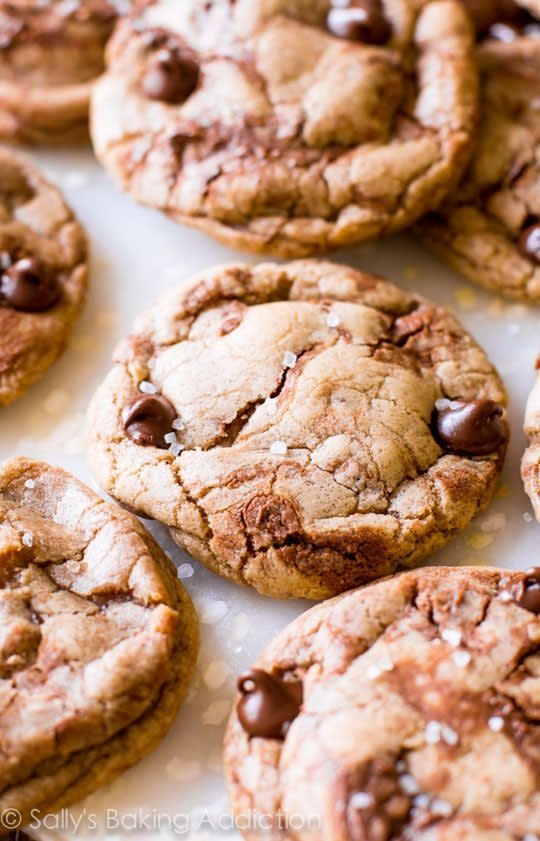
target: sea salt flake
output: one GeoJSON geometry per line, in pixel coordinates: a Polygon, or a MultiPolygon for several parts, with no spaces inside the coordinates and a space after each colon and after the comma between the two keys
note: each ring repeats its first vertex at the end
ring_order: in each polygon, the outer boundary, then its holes
{"type": "Polygon", "coordinates": [[[458,744],[459,740],[458,733],[452,728],[445,724],[441,724],[441,733],[443,741],[450,746],[454,746],[458,744]]]}
{"type": "Polygon", "coordinates": [[[282,366],[286,368],[293,368],[297,361],[297,355],[290,351],[286,351],[283,356],[282,362],[282,366]]]}
{"type": "Polygon", "coordinates": [[[493,716],[488,719],[488,726],[490,730],[496,733],[500,732],[504,727],[504,719],[500,716],[493,716]]]}
{"type": "Polygon", "coordinates": [[[282,441],[276,441],[271,444],[270,448],[270,452],[274,455],[286,455],[288,448],[286,443],[282,441]]]}
{"type": "Polygon", "coordinates": [[[442,733],[441,732],[441,724],[436,721],[431,721],[427,723],[425,730],[425,737],[426,743],[432,745],[440,743],[442,733]]]}
{"type": "Polygon", "coordinates": [[[176,432],[171,432],[164,435],[164,441],[168,444],[172,444],[177,442],[176,432]]]}
{"type": "Polygon", "coordinates": [[[22,536],[22,542],[24,545],[28,547],[32,547],[34,541],[32,533],[28,532],[25,532],[22,536]]]}
{"type": "Polygon", "coordinates": [[[429,807],[431,800],[430,796],[424,793],[416,796],[413,801],[413,805],[417,808],[422,808],[426,809],[429,807]]]}
{"type": "Polygon", "coordinates": [[[442,631],[441,635],[442,639],[452,646],[457,648],[461,644],[462,638],[462,633],[457,629],[446,628],[442,631]]]}
{"type": "Polygon", "coordinates": [[[431,802],[429,808],[432,813],[436,815],[444,817],[448,817],[454,813],[454,809],[451,803],[442,799],[438,798],[434,798],[431,802]]]}
{"type": "Polygon", "coordinates": [[[171,443],[167,450],[172,453],[174,456],[178,456],[185,449],[184,445],[181,444],[177,442],[171,443]]]}
{"type": "Polygon", "coordinates": [[[414,777],[410,774],[404,774],[399,777],[398,781],[402,790],[409,795],[414,795],[419,793],[420,789],[418,783],[414,777]]]}
{"type": "Polygon", "coordinates": [[[471,656],[469,652],[462,650],[458,650],[453,653],[452,658],[456,665],[461,668],[468,666],[471,661],[471,656]]]}
{"type": "Polygon", "coordinates": [[[374,805],[374,798],[370,793],[366,792],[355,792],[350,799],[350,804],[353,808],[362,810],[374,805]]]}
{"type": "Polygon", "coordinates": [[[139,391],[145,394],[153,394],[157,393],[158,389],[154,384],[146,380],[144,380],[139,383],[139,391]]]}
{"type": "Polygon", "coordinates": [[[28,489],[34,489],[36,486],[36,484],[34,480],[33,479],[29,479],[25,481],[24,486],[28,489]]]}
{"type": "Polygon", "coordinates": [[[505,590],[501,591],[498,595],[499,600],[503,601],[504,602],[508,602],[512,600],[512,596],[510,592],[505,590]]]}
{"type": "Polygon", "coordinates": [[[328,314],[326,319],[326,323],[329,328],[335,328],[339,326],[340,322],[338,315],[332,312],[328,314]]]}
{"type": "Polygon", "coordinates": [[[178,567],[177,574],[179,579],[186,579],[192,577],[194,573],[194,569],[192,565],[188,563],[184,563],[186,564],[182,564],[178,567]]]}
{"type": "Polygon", "coordinates": [[[174,430],[179,431],[184,430],[185,428],[185,424],[181,418],[177,417],[178,418],[175,418],[171,425],[174,430]]]}

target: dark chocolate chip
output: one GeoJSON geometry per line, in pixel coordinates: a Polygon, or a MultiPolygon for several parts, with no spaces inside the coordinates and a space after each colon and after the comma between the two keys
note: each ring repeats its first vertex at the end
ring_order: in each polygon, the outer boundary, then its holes
{"type": "Polygon", "coordinates": [[[433,420],[434,432],[444,448],[454,453],[474,456],[487,455],[495,451],[506,443],[508,436],[508,431],[502,407],[489,399],[479,399],[468,403],[445,400],[438,401],[433,420]]]}
{"type": "Polygon", "coordinates": [[[521,589],[521,593],[517,601],[520,606],[536,615],[540,615],[540,567],[528,569],[524,576],[521,589]]]}
{"type": "Polygon", "coordinates": [[[163,48],[157,52],[150,58],[141,83],[142,89],[146,97],[172,104],[180,104],[186,101],[196,89],[200,76],[199,66],[194,60],[177,49],[163,48]]]}
{"type": "Polygon", "coordinates": [[[330,33],[339,38],[371,44],[384,44],[390,39],[392,32],[389,21],[385,17],[381,3],[376,0],[351,0],[351,2],[334,2],[327,18],[327,27],[330,33]]]}
{"type": "Polygon", "coordinates": [[[1,277],[0,286],[0,292],[5,302],[14,309],[27,312],[41,312],[49,309],[59,300],[61,293],[61,288],[55,276],[47,272],[42,263],[34,257],[21,258],[4,270],[1,277]]]}
{"type": "Polygon", "coordinates": [[[122,418],[125,432],[129,438],[137,444],[143,446],[151,446],[166,449],[168,445],[164,436],[173,431],[172,424],[177,416],[175,409],[167,399],[161,395],[155,394],[146,394],[138,397],[124,408],[122,418]]]}
{"type": "Polygon", "coordinates": [[[302,685],[298,682],[287,682],[276,676],[259,669],[251,669],[238,678],[238,689],[241,694],[237,707],[238,718],[244,730],[252,737],[284,739],[290,725],[299,713],[302,702],[302,685]]]}
{"type": "Polygon", "coordinates": [[[528,221],[525,228],[522,231],[520,235],[519,242],[520,248],[524,255],[536,262],[540,263],[540,220],[528,221]]]}

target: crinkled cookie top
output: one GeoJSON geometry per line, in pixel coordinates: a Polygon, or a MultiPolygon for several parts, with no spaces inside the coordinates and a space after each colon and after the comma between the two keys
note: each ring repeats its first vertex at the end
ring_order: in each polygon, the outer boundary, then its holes
{"type": "Polygon", "coordinates": [[[177,672],[186,671],[185,660],[195,656],[185,622],[190,610],[165,556],[133,516],[103,500],[65,471],[32,460],[13,459],[0,468],[0,809],[17,808],[27,816],[29,807],[55,804],[96,765],[94,786],[101,784],[104,765],[111,761],[118,771],[130,765],[130,754],[140,755],[142,743],[150,738],[143,720],[161,709],[161,693],[177,672]],[[136,721],[141,730],[124,748],[125,754],[119,762],[113,741],[136,721]]]}
{"type": "MultiPolygon", "coordinates": [[[[420,222],[419,233],[429,246],[464,274],[492,290],[514,298],[538,302],[540,297],[540,5],[531,3],[530,14],[511,2],[504,5],[507,17],[502,12],[494,19],[488,16],[489,28],[481,27],[478,54],[481,77],[481,116],[480,133],[473,161],[457,194],[439,211],[420,222]]],[[[491,8],[496,4],[480,3],[481,8],[491,8]]]]}
{"type": "Polygon", "coordinates": [[[170,526],[181,546],[220,573],[274,595],[326,596],[419,561],[464,527],[489,498],[502,464],[507,438],[504,386],[483,352],[448,312],[373,275],[329,263],[304,261],[287,265],[232,266],[208,271],[164,296],[136,322],[134,333],[117,347],[115,366],[93,398],[89,411],[89,456],[98,479],[111,494],[133,508],[170,526]]]}
{"type": "Polygon", "coordinates": [[[0,405],[10,403],[48,368],[62,350],[84,299],[87,281],[87,255],[85,234],[57,189],[46,180],[31,162],[0,149],[0,405]]]}
{"type": "Polygon", "coordinates": [[[479,568],[457,569],[434,568],[405,574],[326,603],[306,613],[283,631],[239,682],[241,690],[225,741],[225,764],[234,811],[240,816],[253,816],[251,838],[262,837],[253,815],[276,815],[274,838],[302,841],[496,841],[528,841],[540,834],[540,568],[526,574],[479,568]],[[282,720],[283,733],[268,734],[282,720]]]}
{"type": "Polygon", "coordinates": [[[328,0],[182,0],[146,0],[119,25],[108,49],[108,71],[94,90],[92,132],[97,155],[132,196],[238,247],[296,257],[368,238],[406,225],[423,212],[437,206],[462,172],[468,154],[476,111],[476,74],[471,26],[458,0],[366,0],[331,4],[328,0]]]}

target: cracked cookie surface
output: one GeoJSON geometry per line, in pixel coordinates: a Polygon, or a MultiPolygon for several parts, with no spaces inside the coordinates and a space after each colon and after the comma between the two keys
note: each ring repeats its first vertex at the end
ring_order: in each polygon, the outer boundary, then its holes
{"type": "Polygon", "coordinates": [[[540,599],[530,600],[531,581],[525,574],[485,568],[431,568],[403,574],[331,600],[307,612],[280,633],[259,658],[254,669],[239,678],[240,693],[225,737],[225,767],[233,808],[239,817],[252,816],[253,822],[245,837],[306,841],[527,841],[540,832],[540,757],[539,753],[540,643],[540,599]],[[264,735],[271,720],[289,715],[286,732],[277,738],[264,735]],[[277,694],[293,688],[301,703],[286,712],[277,694]],[[265,822],[255,823],[257,812],[265,822]]]}
{"type": "Polygon", "coordinates": [[[229,266],[208,271],[166,294],[136,322],[134,332],[117,346],[114,367],[92,399],[88,415],[89,460],[97,478],[109,493],[136,511],[166,524],[181,547],[218,573],[272,596],[322,598],[419,562],[459,532],[489,500],[502,466],[507,436],[504,387],[484,353],[448,312],[373,275],[325,262],[301,261],[287,265],[229,266]]]}
{"type": "Polygon", "coordinates": [[[17,808],[25,823],[32,809],[47,814],[80,799],[133,765],[160,741],[174,717],[190,680],[198,645],[197,620],[190,600],[177,579],[174,567],[137,519],[115,504],[106,502],[68,473],[38,461],[17,458],[0,467],[0,697],[0,811],[17,808]]]}
{"type": "Polygon", "coordinates": [[[121,3],[114,0],[77,0],[71,3],[60,0],[1,0],[0,5],[0,137],[11,140],[40,143],[72,143],[88,139],[88,111],[91,86],[96,77],[103,71],[105,44],[111,33],[121,3]]]}
{"type": "Polygon", "coordinates": [[[87,249],[84,231],[56,187],[49,183],[31,161],[0,149],[0,405],[6,405],[18,397],[52,365],[63,351],[85,298],[87,283],[87,249]]]}
{"type": "Polygon", "coordinates": [[[286,257],[307,256],[402,228],[441,202],[455,184],[468,160],[476,113],[477,76],[470,23],[458,0],[363,0],[363,4],[308,0],[183,0],[182,6],[168,0],[146,0],[120,24],[107,48],[107,72],[97,84],[92,97],[92,136],[97,155],[119,184],[137,200],[160,209],[178,221],[193,225],[234,247],[286,257]],[[356,10],[336,7],[365,5],[367,31],[349,20],[356,10]]]}
{"type": "Polygon", "coordinates": [[[421,241],[458,271],[490,290],[518,300],[540,303],[540,4],[532,2],[527,13],[510,3],[510,13],[515,17],[508,23],[496,22],[480,40],[478,54],[481,79],[481,115],[480,132],[473,160],[457,192],[437,211],[418,224],[417,231],[421,241]]]}

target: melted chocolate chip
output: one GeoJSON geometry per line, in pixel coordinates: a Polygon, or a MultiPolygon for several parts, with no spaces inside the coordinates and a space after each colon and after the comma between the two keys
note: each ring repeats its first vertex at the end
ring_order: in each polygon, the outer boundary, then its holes
{"type": "Polygon", "coordinates": [[[520,248],[524,255],[536,262],[540,263],[540,220],[533,221],[529,220],[520,235],[519,242],[520,248]]]}
{"type": "Polygon", "coordinates": [[[146,97],[172,104],[180,104],[186,101],[196,89],[200,76],[200,69],[194,60],[177,49],[169,48],[163,48],[154,54],[149,61],[141,82],[142,89],[146,97]]]}
{"type": "Polygon", "coordinates": [[[129,438],[137,444],[143,446],[151,446],[166,449],[168,445],[164,436],[172,431],[172,424],[177,416],[175,409],[165,397],[155,394],[151,395],[147,394],[139,396],[124,408],[122,418],[125,432],[129,438]]]}
{"type": "Polygon", "coordinates": [[[0,286],[1,296],[8,305],[14,309],[26,312],[41,312],[49,309],[59,300],[61,293],[61,288],[55,276],[48,273],[42,263],[34,257],[20,259],[4,270],[1,277],[0,286]]]}
{"type": "Polygon", "coordinates": [[[520,606],[536,615],[540,615],[540,567],[536,567],[528,570],[525,574],[522,585],[521,593],[517,601],[520,606]]]}
{"type": "Polygon", "coordinates": [[[439,440],[446,449],[454,453],[474,456],[487,455],[495,451],[506,443],[508,435],[507,427],[503,414],[503,408],[491,400],[480,399],[467,403],[442,400],[438,402],[433,419],[434,431],[439,440]]]}
{"type": "Polygon", "coordinates": [[[390,24],[384,15],[381,3],[377,0],[334,0],[333,7],[330,11],[327,18],[327,27],[330,33],[339,38],[371,44],[384,44],[390,39],[392,32],[390,24]]]}
{"type": "Polygon", "coordinates": [[[242,696],[237,705],[237,714],[241,725],[250,737],[284,739],[290,725],[299,713],[302,702],[302,685],[298,682],[286,682],[276,676],[259,669],[252,669],[241,675],[238,681],[238,689],[242,696]]]}

